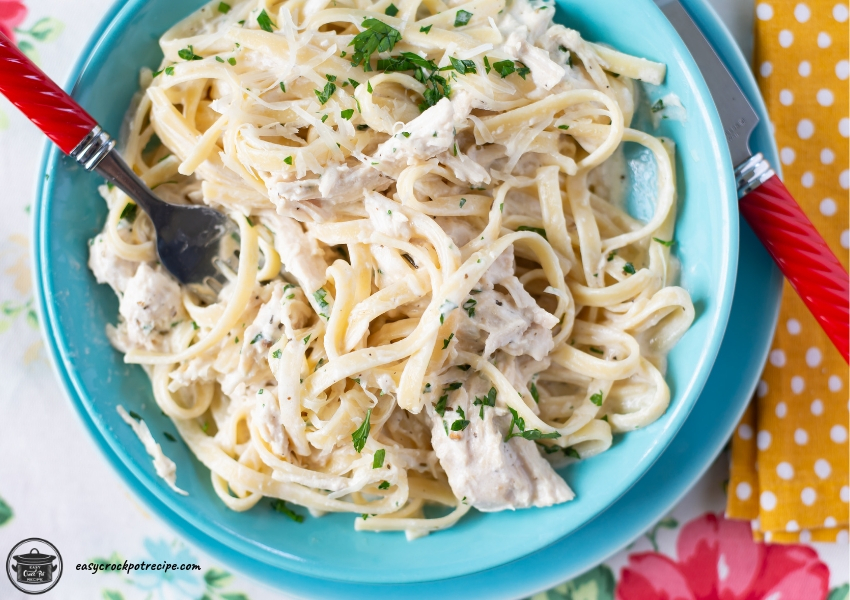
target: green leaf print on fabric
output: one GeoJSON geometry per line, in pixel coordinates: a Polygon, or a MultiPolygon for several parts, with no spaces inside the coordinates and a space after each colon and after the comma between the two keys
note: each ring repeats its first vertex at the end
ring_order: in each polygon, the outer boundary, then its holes
{"type": "Polygon", "coordinates": [[[656,539],[659,529],[676,529],[679,525],[678,521],[672,517],[667,517],[662,519],[655,524],[646,535],[655,551],[659,552],[659,547],[656,539]]]}
{"type": "Polygon", "coordinates": [[[1,526],[7,523],[11,520],[13,516],[13,512],[10,506],[0,497],[0,526],[1,526]]]}
{"type": "Polygon", "coordinates": [[[39,328],[37,315],[32,305],[34,300],[30,299],[22,304],[17,304],[10,301],[6,301],[0,304],[0,333],[5,333],[16,319],[22,316],[26,319],[27,324],[35,330],[39,328]]]}
{"type": "Polygon", "coordinates": [[[15,32],[19,34],[27,34],[41,42],[50,42],[54,41],[60,36],[64,29],[64,23],[53,17],[45,17],[40,19],[28,30],[21,30],[19,29],[15,32]]]}
{"type": "Polygon", "coordinates": [[[124,600],[124,596],[120,591],[112,590],[103,590],[102,595],[104,600],[124,600]]]}
{"type": "Polygon", "coordinates": [[[830,591],[827,600],[848,600],[850,597],[850,584],[845,583],[845,584],[830,591]]]}
{"type": "Polygon", "coordinates": [[[530,600],[614,600],[615,579],[612,571],[607,565],[601,564],[581,575],[548,591],[533,596],[530,600]]]}
{"type": "Polygon", "coordinates": [[[230,573],[216,568],[210,568],[204,575],[204,580],[208,586],[215,588],[222,588],[231,577],[230,573]]]}

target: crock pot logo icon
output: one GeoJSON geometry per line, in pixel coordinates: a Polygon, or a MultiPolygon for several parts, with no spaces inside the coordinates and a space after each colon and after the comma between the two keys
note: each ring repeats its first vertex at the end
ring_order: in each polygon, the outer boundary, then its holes
{"type": "Polygon", "coordinates": [[[35,595],[44,593],[56,586],[63,572],[63,565],[61,555],[55,546],[46,540],[39,538],[29,538],[20,542],[10,551],[6,563],[7,575],[14,586],[19,590],[27,594],[35,595]]]}

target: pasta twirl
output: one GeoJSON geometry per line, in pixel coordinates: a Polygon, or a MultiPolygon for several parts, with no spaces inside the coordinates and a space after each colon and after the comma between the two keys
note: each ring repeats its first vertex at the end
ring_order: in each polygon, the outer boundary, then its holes
{"type": "Polygon", "coordinates": [[[249,510],[265,497],[299,504],[317,515],[331,511],[355,512],[357,530],[404,530],[410,538],[451,526],[472,507],[487,511],[553,505],[575,496],[551,464],[605,452],[614,434],[643,427],[663,414],[671,396],[664,380],[665,356],[695,318],[690,296],[670,280],[676,200],[671,144],[630,127],[636,104],[634,77],[656,84],[664,79],[665,66],[584,41],[576,31],[553,23],[554,7],[549,2],[478,0],[462,3],[372,0],[247,0],[232,5],[216,0],[163,34],[161,69],[141,75],[142,91],[129,116],[123,151],[128,162],[167,202],[206,203],[227,213],[238,223],[238,266],[213,304],[205,304],[177,284],[155,261],[151,223],[119,189],[101,189],[111,209],[104,231],[92,241],[90,268],[120,296],[120,320],[106,332],[127,361],[147,369],[157,403],[210,472],[216,494],[234,511],[249,510]],[[656,160],[655,214],[644,224],[619,208],[617,159],[624,141],[644,145],[656,160]],[[427,519],[422,508],[430,502],[449,507],[443,517],[427,519]]]}

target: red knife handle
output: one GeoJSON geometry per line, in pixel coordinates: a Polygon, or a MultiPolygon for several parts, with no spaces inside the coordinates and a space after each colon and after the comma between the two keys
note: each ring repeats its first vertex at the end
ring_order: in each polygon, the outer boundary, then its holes
{"type": "Polygon", "coordinates": [[[850,285],[847,272],[789,192],[776,174],[743,196],[739,202],[740,212],[771,255],[782,272],[844,358],[848,362],[848,333],[850,329],[850,285]]]}
{"type": "Polygon", "coordinates": [[[14,104],[67,155],[97,126],[97,122],[65,92],[15,46],[4,34],[0,31],[0,92],[14,104]]]}

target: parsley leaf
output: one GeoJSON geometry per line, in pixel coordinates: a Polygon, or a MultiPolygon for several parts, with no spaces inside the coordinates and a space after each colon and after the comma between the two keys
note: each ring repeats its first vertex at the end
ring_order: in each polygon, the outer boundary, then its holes
{"type": "Polygon", "coordinates": [[[292,165],[293,161],[293,157],[291,155],[286,157],[283,160],[284,163],[288,165],[292,165]]]}
{"type": "Polygon", "coordinates": [[[484,56],[483,63],[484,61],[485,69],[485,73],[488,74],[491,70],[491,66],[490,64],[487,56],[484,56]]]}
{"type": "Polygon", "coordinates": [[[448,395],[446,394],[441,396],[435,406],[435,412],[444,418],[446,408],[446,404],[448,399],[448,395]]]}
{"type": "Polygon", "coordinates": [[[465,418],[464,412],[462,408],[458,406],[457,411],[461,418],[454,421],[451,426],[451,431],[462,431],[470,424],[469,420],[465,418]]]}
{"type": "Polygon", "coordinates": [[[474,61],[470,59],[457,59],[453,57],[449,57],[452,66],[458,73],[463,74],[471,73],[475,74],[477,71],[474,61]]]}
{"type": "Polygon", "coordinates": [[[518,414],[513,408],[509,407],[508,408],[512,415],[512,420],[508,434],[504,441],[507,441],[513,437],[521,437],[528,440],[549,439],[554,439],[560,437],[560,433],[556,431],[544,434],[540,430],[536,429],[526,430],[524,419],[518,416],[518,414]],[[514,425],[519,431],[514,434],[514,425]]]}
{"type": "Polygon", "coordinates": [[[569,447],[564,449],[565,454],[569,457],[579,460],[581,459],[581,457],[579,453],[573,447],[569,447]]]}
{"type": "Polygon", "coordinates": [[[526,226],[518,226],[517,231],[528,231],[533,232],[538,234],[543,238],[548,240],[545,229],[541,228],[526,226]]]}
{"type": "Polygon", "coordinates": [[[506,60],[493,63],[492,68],[502,77],[500,78],[505,78],[509,75],[515,72],[514,62],[511,60],[506,60]]]}
{"type": "Polygon", "coordinates": [[[664,103],[662,99],[658,99],[651,107],[651,111],[654,112],[652,113],[659,112],[665,108],[664,103]]]}
{"type": "Polygon", "coordinates": [[[272,357],[276,359],[279,359],[281,356],[282,352],[279,348],[272,353],[272,357]]]}
{"type": "Polygon", "coordinates": [[[495,387],[491,387],[486,397],[476,397],[473,403],[474,406],[480,406],[479,416],[482,420],[484,417],[484,407],[487,406],[494,407],[497,394],[495,387]]]}
{"type": "Polygon", "coordinates": [[[427,35],[430,31],[432,27],[432,25],[427,25],[429,26],[421,27],[419,31],[426,34],[427,35]]]}
{"type": "Polygon", "coordinates": [[[283,514],[292,520],[298,523],[303,523],[304,519],[304,516],[296,513],[287,507],[285,501],[278,499],[271,501],[271,507],[276,511],[283,514]]]}
{"type": "Polygon", "coordinates": [[[627,262],[623,267],[623,272],[627,274],[632,275],[636,273],[636,272],[635,268],[631,262],[627,262]]]}
{"type": "Polygon", "coordinates": [[[601,406],[603,401],[603,393],[600,391],[591,396],[590,398],[591,402],[597,406],[601,406]]]}
{"type": "Polygon", "coordinates": [[[464,10],[459,10],[456,14],[454,25],[455,27],[459,27],[467,25],[474,14],[464,10]]]}
{"type": "Polygon", "coordinates": [[[376,451],[374,455],[373,462],[373,469],[376,469],[382,467],[384,462],[386,451],[382,448],[376,451]]]}
{"type": "Polygon", "coordinates": [[[250,344],[252,345],[261,340],[262,339],[263,339],[262,333],[258,333],[251,341],[250,344]]]}
{"type": "Polygon", "coordinates": [[[360,453],[364,447],[370,431],[370,419],[372,410],[371,408],[367,410],[365,418],[360,426],[352,435],[353,446],[358,453],[360,453]]]}
{"type": "Polygon", "coordinates": [[[357,34],[349,44],[356,50],[352,56],[351,65],[356,67],[363,64],[364,71],[371,71],[370,59],[373,52],[390,52],[402,38],[400,31],[376,19],[370,18],[364,20],[362,24],[364,30],[357,34]]]}
{"type": "Polygon", "coordinates": [[[271,20],[265,9],[264,8],[257,17],[257,22],[261,29],[267,32],[273,32],[273,27],[277,27],[271,20]]]}
{"type": "Polygon", "coordinates": [[[183,59],[187,61],[198,60],[202,60],[202,57],[194,53],[193,47],[194,46],[190,45],[186,48],[178,51],[178,56],[183,59]]]}
{"type": "Polygon", "coordinates": [[[454,333],[451,333],[448,338],[444,339],[443,342],[443,349],[447,349],[450,342],[454,336],[454,333]]]}
{"type": "Polygon", "coordinates": [[[319,100],[321,105],[327,103],[330,98],[336,90],[336,84],[329,82],[325,84],[325,85],[322,91],[316,90],[314,88],[314,92],[319,100]]]}
{"type": "Polygon", "coordinates": [[[662,240],[658,238],[653,237],[652,239],[660,244],[661,244],[667,247],[671,247],[674,243],[673,239],[669,241],[662,240]]]}
{"type": "Polygon", "coordinates": [[[341,111],[340,115],[343,119],[348,120],[352,118],[354,111],[354,109],[348,109],[341,111]]]}
{"type": "Polygon", "coordinates": [[[530,386],[530,392],[532,397],[535,402],[535,403],[539,403],[539,392],[535,383],[533,381],[530,386]]]}
{"type": "Polygon", "coordinates": [[[469,298],[463,303],[462,307],[467,313],[470,318],[475,317],[475,307],[477,302],[474,298],[469,298]]]}
{"type": "Polygon", "coordinates": [[[390,487],[390,483],[387,481],[383,481],[379,484],[378,489],[385,490],[389,488],[390,487]]]}
{"type": "Polygon", "coordinates": [[[391,3],[385,10],[385,14],[389,16],[394,17],[398,14],[399,10],[395,5],[391,3]]]}
{"type": "Polygon", "coordinates": [[[218,8],[218,12],[223,13],[221,14],[226,14],[231,10],[231,6],[228,4],[224,2],[220,2],[217,8],[218,8]]]}
{"type": "Polygon", "coordinates": [[[349,78],[348,81],[352,86],[355,89],[361,84],[357,81],[351,78],[349,78]]]}
{"type": "Polygon", "coordinates": [[[138,209],[138,205],[133,202],[128,202],[125,206],[120,215],[120,219],[126,220],[130,223],[133,223],[137,215],[138,209]]]}

